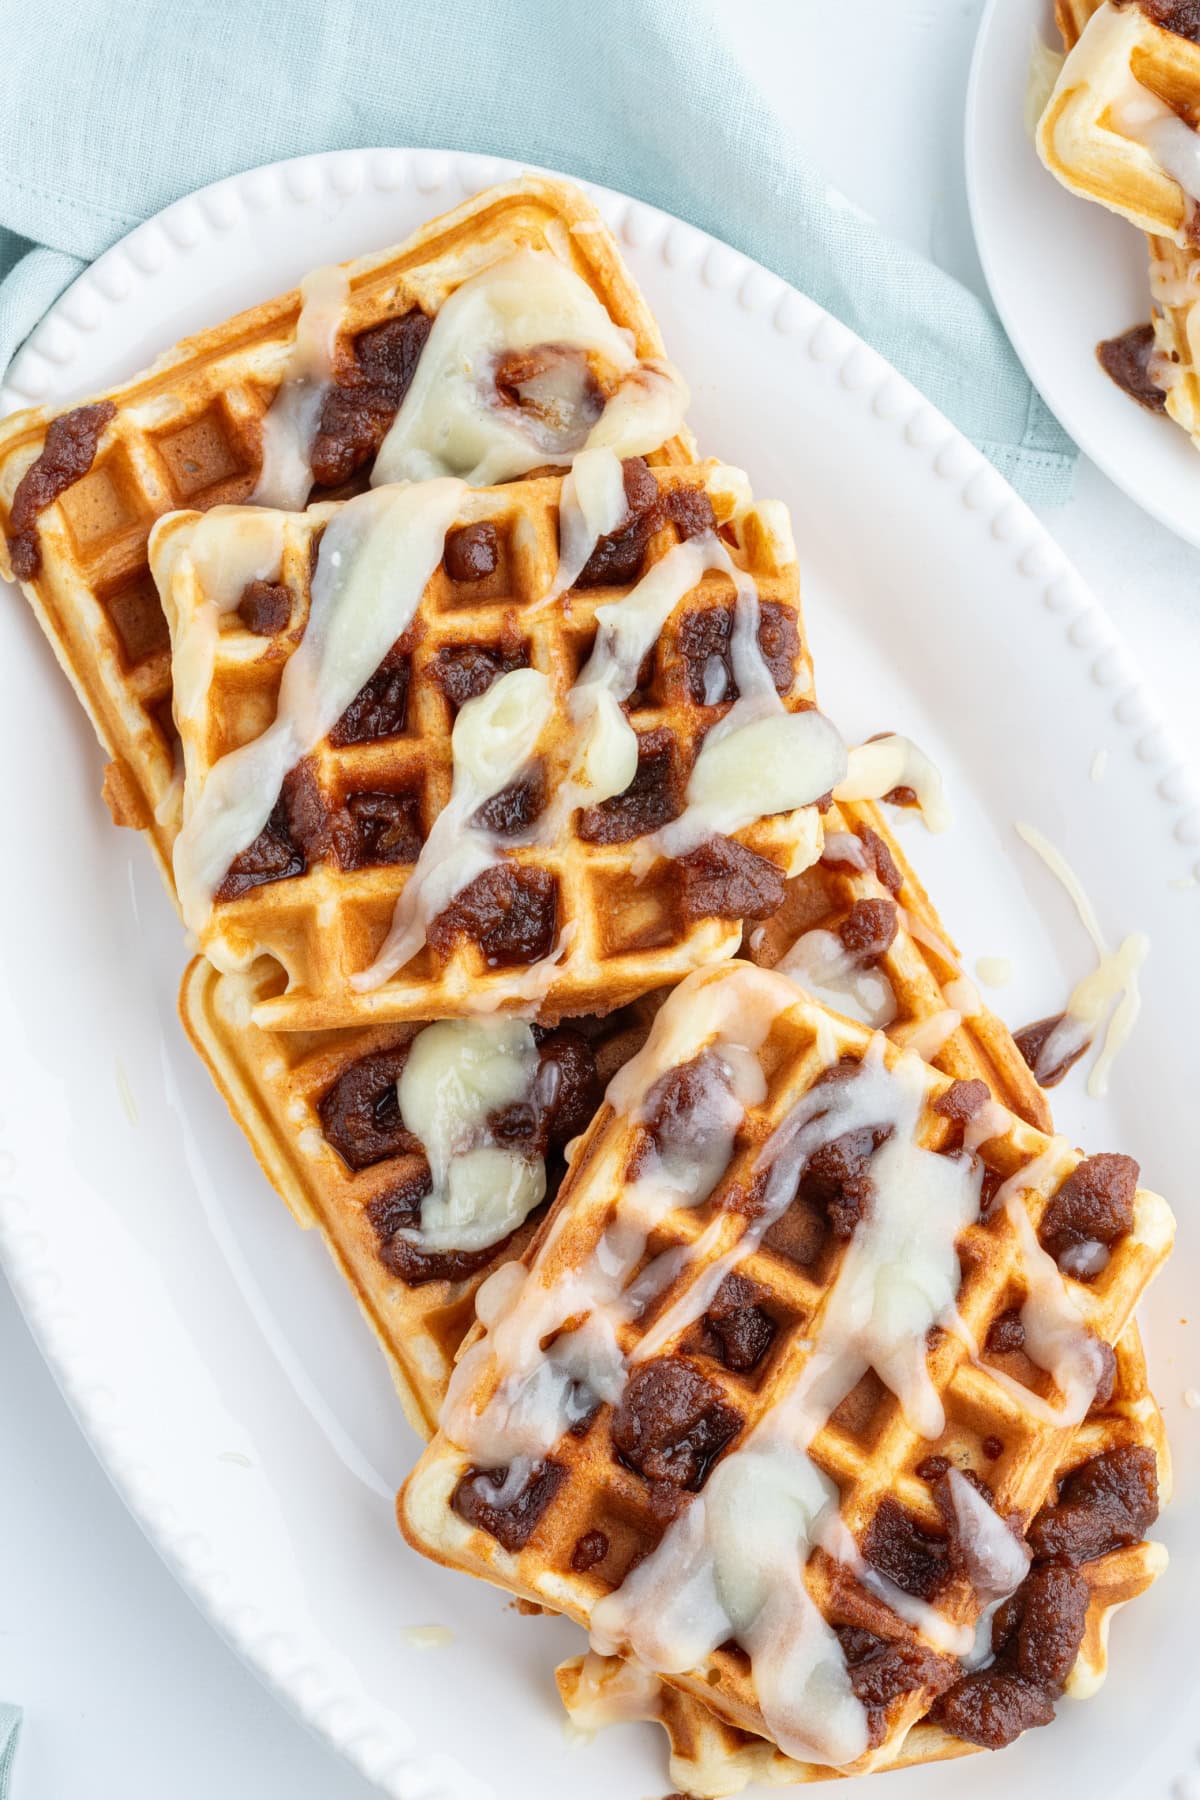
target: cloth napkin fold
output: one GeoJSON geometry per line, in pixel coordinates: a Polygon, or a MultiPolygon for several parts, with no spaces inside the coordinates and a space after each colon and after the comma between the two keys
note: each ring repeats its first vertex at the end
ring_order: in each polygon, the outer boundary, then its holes
{"type": "Polygon", "coordinates": [[[13,1763],[15,1756],[22,1713],[20,1708],[0,1702],[0,1800],[7,1800],[13,1763]]]}
{"type": "Polygon", "coordinates": [[[880,229],[838,195],[801,159],[785,127],[738,64],[703,0],[256,0],[211,0],[183,15],[173,0],[64,0],[50,7],[3,0],[13,16],[0,73],[0,361],[3,367],[58,291],[111,242],[169,201],[217,177],[276,158],[328,148],[395,144],[466,149],[550,166],[624,190],[722,237],[799,287],[875,345],[979,446],[1027,499],[1045,504],[1067,498],[1076,452],[1032,388],[993,313],[961,285],[880,229]]]}

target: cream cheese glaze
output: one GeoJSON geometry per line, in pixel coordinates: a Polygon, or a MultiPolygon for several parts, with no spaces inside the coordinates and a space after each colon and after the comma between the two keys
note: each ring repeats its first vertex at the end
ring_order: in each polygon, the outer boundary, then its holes
{"type": "Polygon", "coordinates": [[[682,427],[689,394],[678,372],[665,361],[639,361],[629,333],[616,326],[588,284],[550,253],[520,249],[463,283],[440,307],[410,387],[378,453],[371,480],[374,485],[453,474],[478,487],[513,479],[543,465],[568,463],[585,448],[605,448],[622,457],[646,454],[659,448],[682,427]],[[539,377],[536,407],[505,405],[495,386],[496,366],[502,355],[548,347],[580,353],[539,377]],[[586,404],[587,357],[601,365],[614,385],[597,419],[586,404]]]}
{"type": "MultiPolygon", "coordinates": [[[[452,1381],[442,1427],[478,1467],[510,1471],[496,1504],[519,1492],[532,1467],[598,1399],[619,1403],[632,1362],[662,1351],[707,1308],[718,1283],[750,1253],[790,1203],[800,1174],[815,1150],[850,1131],[887,1131],[871,1159],[872,1202],[855,1228],[824,1306],[811,1322],[794,1382],[685,1504],[656,1547],[591,1613],[592,1646],[603,1654],[631,1651],[651,1671],[682,1675],[732,1637],[747,1651],[767,1730],[793,1756],[838,1766],[854,1761],[868,1746],[868,1719],[851,1686],[841,1646],[809,1594],[803,1569],[816,1546],[840,1560],[931,1642],[955,1655],[970,1656],[976,1633],[899,1590],[865,1562],[838,1515],[836,1489],[807,1453],[832,1412],[869,1368],[893,1390],[912,1429],[931,1439],[943,1429],[943,1407],[926,1368],[926,1333],[935,1324],[960,1335],[958,1236],[978,1215],[982,1166],[972,1156],[946,1157],[924,1148],[917,1134],[929,1076],[913,1055],[887,1064],[883,1038],[874,1038],[854,1076],[806,1087],[780,1121],[755,1162],[765,1182],[762,1202],[734,1248],[705,1269],[629,1355],[621,1346],[626,1330],[690,1259],[705,1261],[712,1233],[641,1268],[648,1236],[668,1211],[705,1200],[723,1176],[745,1108],[765,1097],[758,1054],[778,1015],[796,1008],[812,1027],[824,1066],[838,1062],[839,1040],[830,1020],[804,1002],[784,976],[738,964],[690,977],[665,1004],[645,1047],[611,1083],[607,1101],[616,1114],[636,1121],[659,1078],[685,1061],[693,1071],[690,1112],[679,1133],[687,1155],[656,1147],[617,1194],[613,1216],[594,1251],[553,1275],[555,1249],[570,1224],[570,1208],[559,1213],[531,1270],[510,1266],[484,1285],[478,1312],[487,1333],[467,1351],[452,1381]]],[[[998,1196],[1017,1226],[1030,1292],[1023,1317],[1030,1355],[1053,1373],[1063,1399],[1046,1414],[1059,1425],[1081,1417],[1101,1378],[1101,1352],[1071,1301],[1061,1274],[1040,1246],[1018,1196],[1041,1173],[1036,1162],[998,1196]]],[[[983,1606],[1018,1587],[1028,1558],[1006,1525],[952,1484],[983,1606]]],[[[993,1107],[971,1123],[976,1145],[1009,1121],[993,1107]]]]}

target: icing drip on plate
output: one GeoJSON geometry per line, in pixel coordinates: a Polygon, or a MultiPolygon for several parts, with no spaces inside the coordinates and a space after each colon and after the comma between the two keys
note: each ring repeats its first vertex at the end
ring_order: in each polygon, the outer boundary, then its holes
{"type": "Polygon", "coordinates": [[[1074,987],[1061,1019],[1040,1045],[1034,1068],[1035,1078],[1044,1085],[1090,1047],[1107,1018],[1103,1044],[1089,1076],[1087,1090],[1092,1098],[1101,1098],[1108,1092],[1110,1072],[1119,1051],[1131,1034],[1140,1011],[1139,972],[1150,951],[1150,939],[1140,932],[1127,935],[1116,950],[1111,949],[1100,926],[1096,910],[1073,869],[1052,843],[1030,825],[1017,822],[1016,831],[1060,882],[1071,899],[1097,954],[1097,966],[1074,987]]]}

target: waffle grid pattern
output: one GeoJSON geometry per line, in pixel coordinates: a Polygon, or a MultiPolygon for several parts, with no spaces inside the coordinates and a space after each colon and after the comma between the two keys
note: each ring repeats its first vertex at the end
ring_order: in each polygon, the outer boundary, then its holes
{"type": "MultiPolygon", "coordinates": [[[[299,316],[300,295],[294,290],[183,342],[138,378],[99,396],[117,405],[90,469],[39,517],[42,569],[23,589],[111,759],[104,790],[116,823],[146,831],[169,889],[173,889],[170,850],[180,819],[167,628],[147,563],[146,543],[153,523],[169,511],[247,501],[261,467],[261,423],[281,380],[299,316]]],[[[417,305],[432,315],[463,279],[520,247],[553,252],[568,261],[593,289],[617,324],[633,333],[639,356],[662,356],[660,332],[599,216],[574,186],[526,176],[478,196],[417,231],[403,244],[346,265],[351,287],[334,365],[339,375],[353,363],[353,339],[417,305]]],[[[51,415],[35,407],[0,423],[0,574],[11,576],[3,539],[18,481],[42,450],[51,415]]],[[[691,439],[672,439],[652,460],[668,464],[691,460],[691,439]]]]}
{"type": "MultiPolygon", "coordinates": [[[[302,1227],[317,1226],[389,1361],[398,1391],[413,1426],[426,1439],[433,1431],[458,1350],[474,1319],[474,1297],[480,1283],[500,1264],[525,1250],[535,1232],[542,1208],[461,1278],[409,1281],[383,1258],[383,1242],[370,1213],[427,1172],[423,1155],[382,1150],[352,1169],[325,1133],[320,1104],[341,1079],[367,1059],[409,1044],[421,1027],[405,1023],[328,1032],[268,1032],[251,1023],[254,1002],[280,980],[265,962],[246,974],[222,975],[200,957],[185,972],[178,1002],[183,1025],[268,1177],[302,1227]]],[[[656,1003],[651,998],[587,1026],[589,1039],[603,1082],[639,1047],[647,1033],[656,1003]]]]}
{"type": "MultiPolygon", "coordinates": [[[[773,1787],[834,1778],[836,1771],[795,1761],[768,1740],[739,1729],[693,1697],[663,1682],[645,1688],[645,1717],[662,1725],[671,1746],[671,1779],[682,1792],[706,1800],[729,1794],[755,1782],[773,1787]]],[[[1115,1347],[1116,1371],[1113,1395],[1106,1405],[1094,1408],[1079,1428],[1054,1475],[1057,1480],[1094,1457],[1121,1446],[1143,1446],[1155,1451],[1162,1500],[1170,1493],[1170,1457],[1161,1415],[1149,1392],[1144,1353],[1136,1321],[1132,1321],[1115,1347]]],[[[1167,1554],[1158,1543],[1146,1541],[1112,1550],[1081,1567],[1091,1592],[1083,1641],[1066,1691],[1077,1699],[1091,1696],[1107,1673],[1109,1627],[1115,1612],[1147,1590],[1164,1568],[1167,1554]]],[[[900,1769],[975,1754],[978,1749],[926,1718],[917,1721],[883,1767],[900,1769]]],[[[628,1692],[629,1682],[618,1658],[570,1658],[555,1671],[560,1693],[570,1713],[594,1683],[601,1697],[608,1686],[628,1692]]]]}
{"type": "MultiPolygon", "coordinates": [[[[996,1511],[1029,1517],[1043,1497],[1074,1429],[1046,1424],[988,1372],[993,1364],[1044,1398],[1053,1382],[1018,1350],[973,1364],[957,1335],[931,1332],[927,1368],[945,1407],[946,1427],[939,1440],[924,1440],[906,1423],[896,1400],[871,1372],[845,1397],[809,1450],[839,1490],[841,1518],[860,1545],[886,1502],[920,1535],[944,1530],[928,1484],[915,1470],[932,1453],[979,1473],[994,1492],[996,1511]],[[982,1445],[997,1437],[1000,1456],[987,1458],[982,1445]]],[[[454,1512],[452,1497],[473,1464],[441,1433],[401,1492],[400,1519],[407,1536],[428,1554],[567,1612],[586,1626],[593,1608],[662,1537],[648,1483],[619,1459],[606,1406],[583,1436],[560,1438],[549,1457],[565,1471],[523,1549],[509,1551],[454,1512]],[[572,1551],[594,1529],[608,1540],[607,1555],[585,1574],[572,1569],[572,1551]]],[[[771,1348],[751,1374],[741,1376],[708,1352],[691,1328],[659,1349],[685,1355],[743,1422],[726,1455],[790,1388],[805,1365],[845,1251],[796,1203],[736,1271],[762,1291],[757,1303],[776,1325],[771,1348]],[[781,1246],[804,1243],[802,1263],[781,1246]]],[[[671,1213],[647,1245],[647,1259],[675,1245],[690,1250],[708,1225],[719,1220],[718,1256],[747,1230],[747,1215],[738,1202],[752,1186],[751,1165],[771,1131],[828,1067],[831,1037],[841,1058],[861,1059],[871,1035],[799,1001],[776,1019],[759,1058],[769,1089],[764,1105],[749,1109],[726,1173],[704,1207],[671,1213]]],[[[552,1217],[558,1228],[535,1266],[544,1285],[583,1266],[600,1241],[644,1133],[604,1107],[575,1161],[552,1217]]],[[[1158,1197],[1138,1192],[1133,1229],[1092,1284],[1068,1283],[1084,1322],[1110,1345],[1119,1340],[1140,1294],[1170,1247],[1170,1215],[1158,1197]]],[[[968,1227],[957,1241],[962,1274],[958,1311],[982,1347],[996,1318],[1024,1301],[1027,1293],[1017,1229],[1002,1210],[968,1227]]],[[[1031,1182],[1021,1201],[1035,1229],[1049,1198],[1082,1158],[1012,1117],[1006,1130],[983,1146],[985,1167],[1006,1179],[1025,1168],[1031,1182]]],[[[751,1733],[765,1731],[748,1662],[737,1648],[720,1647],[695,1671],[671,1679],[751,1733]]],[[[890,1610],[818,1549],[806,1568],[809,1592],[829,1621],[862,1626],[886,1638],[909,1634],[890,1610]]],[[[952,1085],[950,1079],[930,1069],[916,1142],[932,1150],[953,1149],[962,1137],[931,1105],[952,1085]]],[[[621,1342],[627,1357],[688,1284],[703,1278],[708,1256],[690,1261],[621,1342]]],[[[890,1704],[883,1741],[860,1765],[878,1765],[927,1708],[923,1689],[890,1704]]],[[[938,1609],[956,1622],[972,1622],[978,1607],[967,1583],[952,1581],[938,1592],[938,1609]]],[[[496,1369],[485,1361],[471,1400],[479,1407],[495,1389],[496,1369]]]]}
{"type": "MultiPolygon", "coordinates": [[[[202,947],[222,968],[244,967],[264,952],[276,958],[291,978],[287,988],[255,1009],[258,1023],[297,1030],[391,1018],[424,1019],[528,1002],[521,984],[528,963],[563,950],[546,979],[540,1017],[608,1009],[737,949],[739,919],[689,915],[680,907],[678,875],[668,861],[639,872],[633,828],[620,823],[620,841],[597,842],[593,808],[547,845],[515,840],[506,857],[538,907],[537,955],[489,956],[486,944],[462,932],[446,947],[429,945],[379,988],[356,994],[349,978],[370,965],[386,935],[419,847],[450,795],[453,705],[445,690],[445,660],[483,652],[493,669],[524,661],[546,674],[559,703],[556,742],[543,738],[545,801],[565,777],[572,744],[561,705],[592,650],[598,609],[622,600],[634,584],[578,589],[551,606],[538,604],[558,568],[558,477],[465,494],[457,527],[491,524],[497,541],[498,566],[479,582],[452,582],[443,565],[434,573],[410,632],[394,648],[408,672],[403,726],[372,742],[338,743],[340,725],[306,762],[308,810],[318,810],[334,841],[301,872],[217,901],[202,947]],[[336,846],[355,806],[382,795],[401,805],[412,830],[380,856],[355,831],[349,856],[336,846]]],[[[180,718],[187,780],[199,786],[218,759],[260,733],[274,715],[280,676],[306,624],[313,546],[329,512],[320,508],[287,517],[283,577],[292,595],[291,615],[273,637],[253,636],[231,612],[217,643],[211,682],[194,717],[180,718]]],[[[653,826],[677,813],[702,738],[733,702],[704,705],[695,698],[709,655],[689,656],[687,630],[705,613],[731,617],[735,589],[728,575],[714,570],[674,609],[628,710],[654,790],[647,798],[653,826]]],[[[733,553],[759,586],[760,605],[797,621],[784,704],[795,710],[811,704],[811,666],[800,634],[797,565],[756,511],[739,519],[733,553]]],[[[176,639],[206,600],[189,557],[177,548],[202,515],[179,514],[155,546],[173,567],[165,597],[176,639]]],[[[804,810],[762,820],[737,834],[743,844],[787,871],[811,836],[804,810]]],[[[646,570],[680,541],[678,528],[667,521],[646,546],[646,570]]],[[[695,470],[656,472],[661,493],[700,486],[695,470]]]]}

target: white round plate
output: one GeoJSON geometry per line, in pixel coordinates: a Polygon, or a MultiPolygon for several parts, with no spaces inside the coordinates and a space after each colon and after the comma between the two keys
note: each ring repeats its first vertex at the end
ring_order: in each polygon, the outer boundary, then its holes
{"type": "MultiPolygon", "coordinates": [[[[0,1248],[28,1320],[82,1427],[149,1536],[221,1632],[296,1711],[389,1794],[638,1800],[667,1788],[660,1735],[650,1727],[611,1731],[583,1749],[564,1736],[550,1671],[582,1638],[567,1622],[520,1618],[499,1593],[421,1561],[396,1534],[391,1495],[418,1453],[375,1347],[316,1240],[295,1230],[183,1038],[173,1008],[185,956],[179,927],[136,836],[112,830],[98,796],[102,757],[27,608],[13,595],[0,610],[0,765],[8,769],[8,876],[0,888],[0,1039],[8,1049],[0,1154],[0,1248]],[[449,1625],[451,1645],[421,1650],[406,1628],[449,1625]]],[[[1185,1319],[1196,1296],[1190,1033],[1200,1010],[1194,895],[1176,889],[1200,854],[1200,809],[1110,626],[1038,522],[975,451],[878,356],[780,280],[694,229],[619,195],[597,194],[693,388],[697,437],[792,505],[823,699],[849,738],[902,728],[926,744],[946,772],[958,824],[937,841],[915,828],[914,853],[967,956],[1012,955],[1018,973],[1002,1004],[1017,1025],[1058,1008],[1090,954],[1066,897],[1013,833],[1019,817],[1047,832],[1077,865],[1111,936],[1142,928],[1153,937],[1142,1018],[1104,1106],[1085,1101],[1077,1077],[1059,1094],[1062,1124],[1094,1149],[1128,1148],[1182,1212],[1179,1250],[1146,1309],[1154,1368],[1175,1438],[1181,1493],[1161,1532],[1177,1553],[1174,1571],[1117,1625],[1105,1694],[999,1758],[976,1758],[968,1778],[980,1800],[1011,1793],[1164,1796],[1194,1757],[1192,1618],[1200,1603],[1196,1486],[1200,1421],[1181,1401],[1200,1373],[1185,1319]],[[1088,778],[1098,750],[1108,755],[1103,783],[1088,778]]],[[[227,180],[173,206],[111,250],[63,297],[12,368],[2,405],[64,401],[130,373],[183,334],[290,285],[309,267],[385,244],[511,169],[464,155],[385,151],[314,156],[227,180]]],[[[963,1774],[947,1768],[889,1776],[887,1800],[960,1791],[963,1774]]]]}
{"type": "Polygon", "coordinates": [[[1165,415],[1150,414],[1125,395],[1102,370],[1094,354],[1098,343],[1150,318],[1148,254],[1144,235],[1102,207],[1067,192],[1043,167],[1023,120],[1031,63],[1037,39],[1058,50],[1062,45],[1053,21],[1053,0],[990,0],[980,26],[971,70],[966,113],[966,170],[971,213],[979,255],[995,307],[1029,375],[1060,422],[1091,459],[1140,506],[1188,542],[1200,545],[1200,457],[1186,433],[1165,415]]]}

